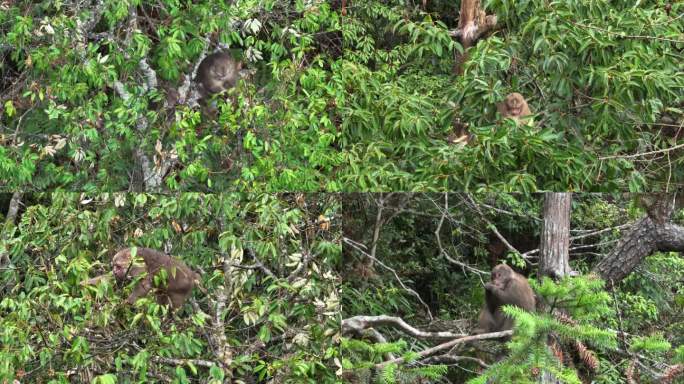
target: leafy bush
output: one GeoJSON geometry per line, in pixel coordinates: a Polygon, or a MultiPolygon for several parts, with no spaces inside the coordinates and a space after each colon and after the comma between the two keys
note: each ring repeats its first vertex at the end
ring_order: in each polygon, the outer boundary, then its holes
{"type": "Polygon", "coordinates": [[[463,76],[454,75],[452,69],[461,48],[447,33],[457,28],[457,6],[452,2],[440,0],[425,2],[427,9],[411,8],[404,0],[355,2],[348,22],[342,25],[346,52],[338,74],[344,89],[344,103],[338,106],[343,120],[343,142],[350,164],[343,177],[350,189],[375,190],[459,190],[534,191],[538,190],[637,191],[660,189],[665,182],[682,183],[681,153],[675,150],[677,124],[661,119],[670,113],[681,123],[684,82],[681,50],[684,25],[678,17],[684,10],[683,3],[582,1],[554,2],[491,0],[486,5],[487,12],[498,16],[499,29],[469,50],[463,76]],[[524,94],[536,115],[534,127],[518,127],[497,121],[495,104],[513,90],[524,94]],[[457,121],[468,126],[474,140],[467,146],[449,144],[447,139],[457,121]]]}
{"type": "Polygon", "coordinates": [[[0,240],[0,255],[8,255],[11,263],[0,270],[0,381],[16,378],[23,382],[110,382],[114,376],[121,382],[153,381],[186,383],[211,376],[217,384],[227,373],[218,362],[216,335],[222,335],[231,353],[234,382],[262,382],[335,383],[333,360],[339,358],[335,335],[339,333],[339,279],[329,268],[339,262],[341,250],[336,220],[340,207],[336,195],[208,195],[187,193],[176,196],[111,194],[85,195],[66,193],[27,195],[23,201],[26,206],[16,227],[8,223],[0,240]],[[166,250],[200,272],[202,288],[195,288],[193,298],[173,315],[148,296],[132,307],[124,304],[128,287],[107,283],[84,287],[78,283],[99,273],[110,273],[109,258],[117,249],[133,245],[166,250]]]}
{"type": "Polygon", "coordinates": [[[254,190],[341,190],[341,185],[333,176],[344,160],[336,147],[340,135],[333,107],[338,96],[332,74],[341,47],[340,18],[327,2],[286,2],[270,0],[236,2],[118,1],[106,0],[84,8],[68,2],[21,2],[3,3],[0,15],[0,139],[0,188],[44,190],[48,188],[115,191],[139,188],[136,173],[143,164],[137,151],[142,150],[152,164],[163,170],[163,185],[145,186],[148,191],[163,189],[193,191],[254,190]],[[198,105],[177,98],[186,91],[199,59],[219,46],[228,48],[247,63],[247,78],[234,89],[198,105]]]}

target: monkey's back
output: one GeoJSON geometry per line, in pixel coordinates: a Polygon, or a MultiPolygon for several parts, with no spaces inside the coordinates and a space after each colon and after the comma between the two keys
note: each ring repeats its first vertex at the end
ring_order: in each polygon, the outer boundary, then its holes
{"type": "Polygon", "coordinates": [[[137,252],[144,260],[150,274],[153,275],[157,273],[163,268],[167,271],[169,282],[169,287],[185,289],[193,284],[197,274],[188,267],[183,261],[153,249],[149,248],[138,248],[137,252]]]}
{"type": "Polygon", "coordinates": [[[522,275],[518,274],[520,278],[520,285],[521,293],[519,303],[516,303],[517,306],[531,312],[535,311],[536,307],[536,301],[534,292],[528,282],[526,278],[522,275]]]}

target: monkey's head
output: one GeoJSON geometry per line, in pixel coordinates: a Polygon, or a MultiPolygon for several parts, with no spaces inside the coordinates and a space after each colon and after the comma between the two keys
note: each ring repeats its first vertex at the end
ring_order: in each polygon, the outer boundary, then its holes
{"type": "Polygon", "coordinates": [[[112,259],[112,270],[114,275],[117,280],[125,280],[127,277],[127,273],[131,264],[131,255],[130,248],[121,250],[116,253],[112,259]]]}
{"type": "Polygon", "coordinates": [[[218,61],[210,68],[210,72],[213,77],[217,80],[224,80],[228,75],[230,68],[229,63],[226,61],[218,61]]]}
{"type": "Polygon", "coordinates": [[[525,101],[523,97],[520,93],[515,92],[506,96],[505,101],[508,110],[510,115],[515,116],[520,116],[522,112],[524,107],[525,101]]]}
{"type": "Polygon", "coordinates": [[[232,85],[237,76],[237,72],[241,69],[242,63],[229,58],[224,58],[226,59],[216,60],[214,64],[210,69],[211,76],[217,81],[224,82],[224,85],[232,85]]]}
{"type": "Polygon", "coordinates": [[[499,264],[492,269],[491,276],[491,281],[497,284],[504,284],[510,280],[514,273],[512,269],[508,265],[504,264],[499,264]]]}

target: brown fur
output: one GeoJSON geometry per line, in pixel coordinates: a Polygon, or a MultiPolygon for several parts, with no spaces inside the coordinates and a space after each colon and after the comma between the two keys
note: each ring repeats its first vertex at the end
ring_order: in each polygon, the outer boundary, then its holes
{"type": "Polygon", "coordinates": [[[194,285],[199,276],[181,261],[158,251],[148,248],[137,248],[137,256],[143,258],[145,266],[136,266],[131,264],[131,248],[127,248],[120,251],[113,257],[112,261],[114,276],[119,280],[127,280],[143,273],[148,272],[137,284],[128,298],[126,303],[133,304],[140,297],[145,295],[153,288],[154,276],[163,269],[166,271],[166,287],[156,287],[157,301],[161,304],[169,304],[174,308],[180,307],[185,301],[191,292],[194,285]]]}
{"type": "Polygon", "coordinates": [[[523,118],[532,114],[525,99],[520,93],[515,92],[506,96],[506,98],[501,103],[497,104],[497,108],[502,117],[507,118],[511,118],[518,121],[523,118]]]}
{"type": "Polygon", "coordinates": [[[218,52],[209,55],[200,63],[197,74],[197,78],[202,86],[201,89],[203,96],[210,94],[218,93],[235,86],[239,77],[239,72],[242,66],[241,62],[235,60],[229,53],[223,52],[218,52]]]}
{"type": "Polygon", "coordinates": [[[510,267],[504,264],[499,264],[493,268],[491,276],[491,281],[485,284],[485,303],[480,313],[479,320],[479,326],[475,333],[485,333],[509,330],[513,328],[513,320],[504,314],[501,307],[504,305],[514,305],[529,311],[535,311],[535,296],[526,278],[512,270],[510,267]]]}

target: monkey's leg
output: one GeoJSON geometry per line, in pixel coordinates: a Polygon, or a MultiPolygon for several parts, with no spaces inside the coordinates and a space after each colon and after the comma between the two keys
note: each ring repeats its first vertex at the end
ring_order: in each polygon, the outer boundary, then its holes
{"type": "Polygon", "coordinates": [[[190,291],[186,292],[181,292],[169,293],[169,298],[173,307],[174,308],[178,308],[182,306],[190,294],[190,291]]]}

